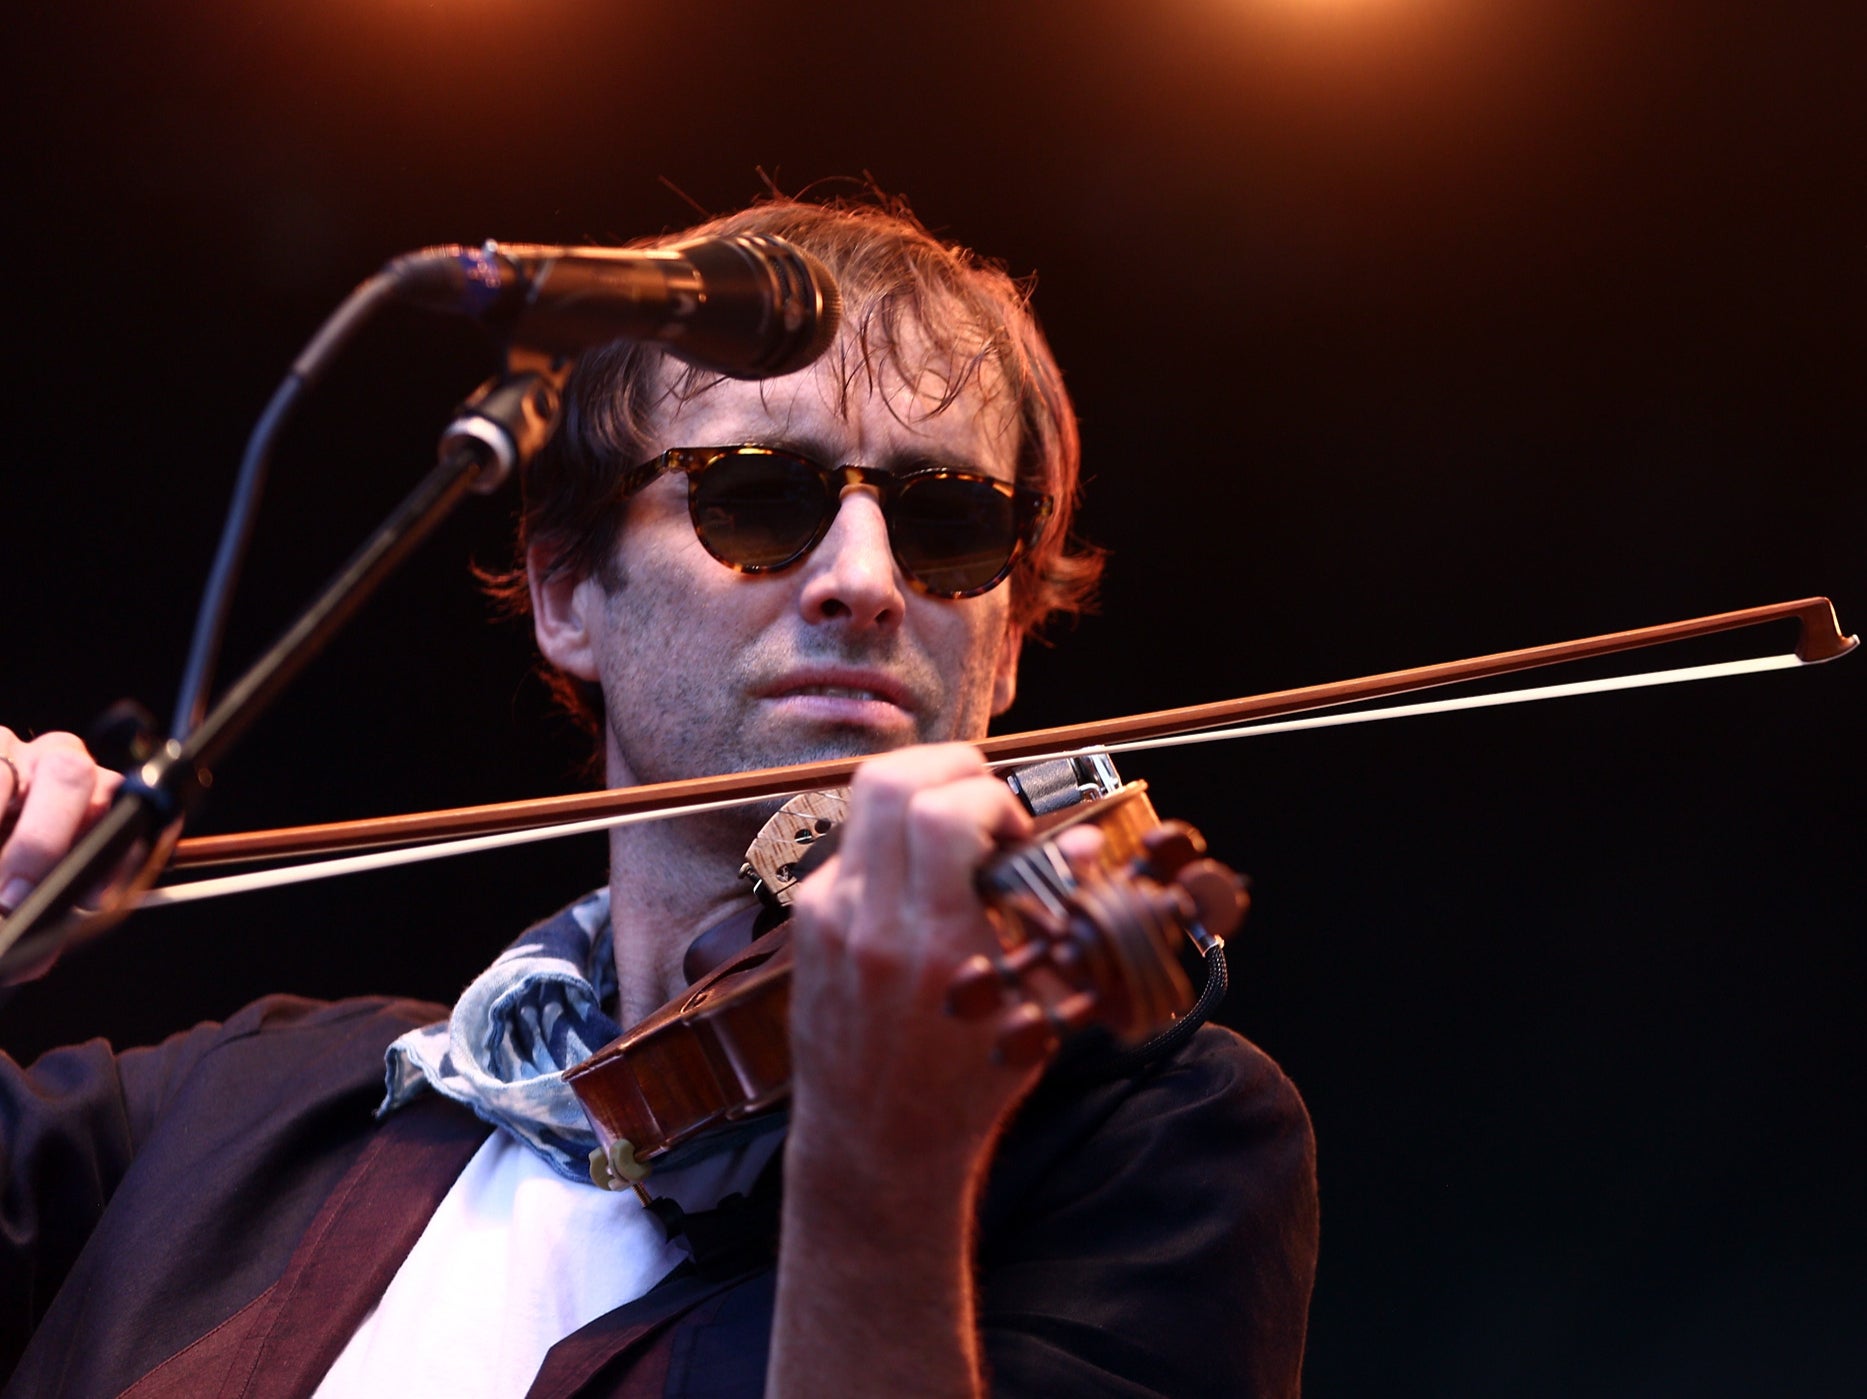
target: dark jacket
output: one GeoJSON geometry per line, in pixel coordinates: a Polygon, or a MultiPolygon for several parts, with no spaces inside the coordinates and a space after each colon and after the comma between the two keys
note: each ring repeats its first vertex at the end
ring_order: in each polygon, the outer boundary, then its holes
{"type": "MultiPolygon", "coordinates": [[[[376,1300],[489,1128],[434,1094],[378,1123],[386,1044],[445,1012],[421,1003],[369,999],[326,1004],[276,996],[147,1049],[118,1054],[100,1040],[47,1054],[29,1070],[0,1063],[0,1368],[17,1364],[5,1396],[307,1395],[376,1300]]],[[[1094,1395],[1295,1394],[1315,1252],[1313,1142],[1299,1097],[1271,1061],[1234,1034],[1207,1028],[1180,1052],[1136,1075],[1089,1085],[1046,1079],[1000,1145],[981,1215],[979,1322],[996,1391],[1003,1393],[1094,1395]]],[[[596,1320],[552,1349],[531,1391],[534,1396],[743,1395],[761,1392],[775,1288],[769,1252],[679,1270],[644,1297],[596,1320]]]]}

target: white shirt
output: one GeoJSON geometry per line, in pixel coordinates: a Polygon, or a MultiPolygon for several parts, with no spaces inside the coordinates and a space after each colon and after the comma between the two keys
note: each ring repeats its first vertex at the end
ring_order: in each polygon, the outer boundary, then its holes
{"type": "Polygon", "coordinates": [[[551,1346],[589,1322],[644,1294],[686,1257],[631,1191],[611,1192],[560,1178],[519,1140],[494,1130],[448,1192],[374,1310],[365,1318],[315,1392],[315,1399],[432,1394],[523,1397],[551,1346]]]}

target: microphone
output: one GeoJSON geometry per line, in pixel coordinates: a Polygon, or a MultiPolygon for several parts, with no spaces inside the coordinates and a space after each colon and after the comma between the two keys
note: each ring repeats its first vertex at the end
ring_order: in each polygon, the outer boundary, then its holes
{"type": "Polygon", "coordinates": [[[400,298],[436,310],[474,316],[521,345],[550,355],[570,355],[620,339],[654,342],[690,364],[735,378],[754,379],[788,374],[811,364],[833,342],[842,306],[834,282],[819,260],[785,240],[761,234],[695,239],[663,248],[645,250],[488,243],[478,248],[450,245],[406,254],[389,262],[382,271],[400,298]]]}

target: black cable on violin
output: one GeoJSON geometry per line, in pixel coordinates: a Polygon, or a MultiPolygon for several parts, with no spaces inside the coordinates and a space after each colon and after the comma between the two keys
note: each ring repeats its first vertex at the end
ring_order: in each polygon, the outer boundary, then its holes
{"type": "Polygon", "coordinates": [[[1229,990],[1229,968],[1223,943],[1214,940],[1204,953],[1205,983],[1191,1008],[1166,1029],[1136,1047],[1121,1048],[1106,1030],[1090,1029],[1066,1041],[1046,1071],[1038,1092],[1081,1092],[1101,1083],[1132,1076],[1178,1052],[1210,1019],[1229,990]]]}
{"type": "Polygon", "coordinates": [[[1206,973],[1205,983],[1193,1006],[1170,1026],[1143,1044],[1115,1054],[1116,1063],[1125,1071],[1178,1050],[1210,1018],[1229,990],[1229,972],[1224,943],[1214,940],[1203,956],[1206,973]]]}

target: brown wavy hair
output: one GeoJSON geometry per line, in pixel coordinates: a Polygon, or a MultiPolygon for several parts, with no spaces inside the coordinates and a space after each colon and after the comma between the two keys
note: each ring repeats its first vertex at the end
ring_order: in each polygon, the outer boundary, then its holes
{"type": "MultiPolygon", "coordinates": [[[[1021,556],[1010,579],[1013,622],[1027,635],[1052,618],[1086,608],[1102,569],[1101,553],[1074,538],[1071,528],[1080,490],[1080,445],[1076,419],[1058,367],[1030,308],[1030,286],[965,248],[940,241],[897,199],[873,196],[819,201],[774,197],[679,233],[638,241],[632,247],[655,248],[697,237],[764,233],[790,240],[823,262],[843,295],[844,325],[832,355],[841,355],[845,396],[885,368],[914,381],[903,355],[932,346],[954,353],[956,369],[932,412],[944,411],[970,389],[1009,396],[1019,433],[1015,461],[1018,482],[1055,496],[1057,507],[1035,545],[1021,556]]],[[[611,558],[628,503],[619,485],[626,472],[654,455],[656,409],[703,394],[721,380],[713,372],[673,365],[657,346],[620,342],[581,356],[566,385],[562,415],[554,435],[523,473],[514,567],[481,579],[502,610],[517,617],[530,613],[524,560],[535,546],[551,576],[602,576],[611,558]]],[[[595,687],[545,666],[541,673],[555,696],[585,730],[599,732],[601,701],[595,687]]]]}

